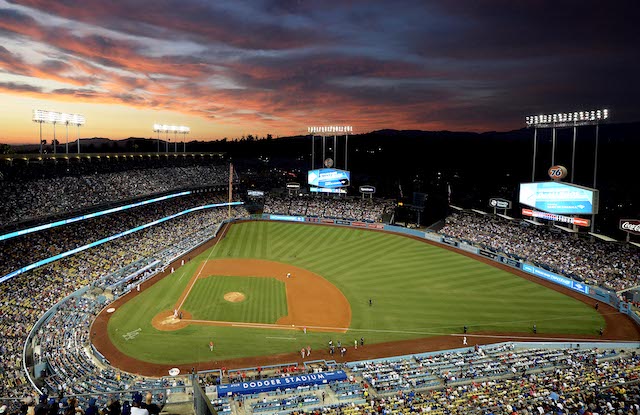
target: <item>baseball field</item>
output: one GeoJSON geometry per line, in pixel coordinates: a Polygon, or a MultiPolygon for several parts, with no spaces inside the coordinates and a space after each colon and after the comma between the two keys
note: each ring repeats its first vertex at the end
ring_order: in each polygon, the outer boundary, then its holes
{"type": "Polygon", "coordinates": [[[531,333],[535,323],[538,335],[594,336],[605,323],[603,315],[581,301],[470,257],[418,240],[392,234],[339,227],[257,221],[232,224],[219,242],[168,275],[118,305],[108,318],[108,337],[119,352],[136,360],[170,366],[206,362],[221,362],[231,359],[293,353],[308,345],[314,350],[326,350],[329,339],[353,347],[355,339],[369,345],[461,333],[466,324],[470,337],[475,333],[531,333]]]}

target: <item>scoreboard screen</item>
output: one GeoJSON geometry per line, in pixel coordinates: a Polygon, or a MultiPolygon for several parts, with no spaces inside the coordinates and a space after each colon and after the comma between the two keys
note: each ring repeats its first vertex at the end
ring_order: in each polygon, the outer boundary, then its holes
{"type": "Polygon", "coordinates": [[[537,182],[535,183],[524,183],[520,184],[519,200],[521,204],[528,206],[547,212],[557,214],[584,214],[586,215],[598,213],[598,190],[575,185],[571,185],[559,182],[537,182]]]}
{"type": "Polygon", "coordinates": [[[323,169],[312,170],[308,171],[308,183],[310,186],[322,188],[335,188],[346,187],[350,185],[350,171],[325,168],[323,169]]]}

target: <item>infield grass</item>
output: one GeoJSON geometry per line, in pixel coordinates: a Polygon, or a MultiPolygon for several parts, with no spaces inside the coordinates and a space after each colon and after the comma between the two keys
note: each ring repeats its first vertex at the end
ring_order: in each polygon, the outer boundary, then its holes
{"type": "Polygon", "coordinates": [[[193,319],[204,320],[231,321],[262,323],[276,323],[277,319],[287,315],[287,307],[285,287],[284,283],[275,279],[269,278],[241,277],[237,276],[211,276],[198,279],[184,304],[183,309],[190,312],[193,319]],[[239,292],[245,295],[245,299],[240,302],[230,302],[224,299],[224,295],[230,292],[239,292]]]}
{"type": "MultiPolygon", "coordinates": [[[[122,306],[111,317],[108,328],[113,343],[123,352],[142,360],[166,364],[294,352],[307,345],[315,349],[325,347],[330,338],[351,345],[355,338],[365,337],[366,344],[462,332],[463,325],[469,326],[469,332],[486,331],[530,333],[534,322],[539,333],[594,334],[604,325],[604,319],[593,309],[580,301],[481,262],[445,249],[398,235],[347,228],[259,221],[234,224],[220,243],[197,257],[122,306]],[[350,331],[342,335],[290,331],[192,325],[174,332],[161,332],[152,327],[150,319],[160,311],[171,309],[191,277],[206,258],[254,258],[289,263],[321,275],[339,288],[351,304],[352,320],[350,331]],[[122,336],[140,328],[140,333],[131,341],[122,336]],[[207,346],[210,339],[217,341],[213,356],[207,346]]],[[[204,279],[196,284],[185,304],[186,310],[205,319],[222,319],[210,306],[211,299],[206,293],[215,280],[204,279]]],[[[250,318],[266,321],[275,317],[273,307],[260,305],[250,318]]],[[[281,301],[274,297],[274,304],[281,301]]]]}

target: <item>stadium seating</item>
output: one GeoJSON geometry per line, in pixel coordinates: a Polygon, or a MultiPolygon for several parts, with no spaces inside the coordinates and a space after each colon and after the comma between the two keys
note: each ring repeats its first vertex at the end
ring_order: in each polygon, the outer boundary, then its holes
{"type": "Polygon", "coordinates": [[[640,285],[640,249],[626,249],[619,245],[598,240],[594,241],[568,234],[551,232],[547,227],[530,225],[525,222],[511,221],[498,217],[463,212],[454,214],[446,219],[446,224],[439,232],[445,235],[461,239],[541,266],[582,281],[617,291],[640,285]]]}
{"type": "Polygon", "coordinates": [[[270,196],[266,198],[264,205],[264,213],[271,214],[278,214],[352,220],[370,222],[380,222],[384,214],[392,211],[394,206],[392,201],[379,199],[372,200],[357,198],[346,198],[298,197],[288,197],[270,196]]]}
{"type": "MultiPolygon", "coordinates": [[[[22,369],[22,351],[26,337],[37,320],[49,309],[64,298],[84,286],[113,287],[116,295],[126,291],[128,286],[151,274],[154,270],[149,270],[123,285],[118,282],[135,272],[134,263],[142,269],[146,264],[155,263],[157,268],[163,267],[173,257],[198,245],[211,236],[220,222],[227,217],[227,209],[214,209],[194,212],[106,243],[17,276],[0,284],[0,295],[2,299],[0,319],[0,330],[5,336],[0,351],[0,396],[11,397],[21,397],[31,390],[22,369]]],[[[77,393],[85,387],[87,391],[95,386],[92,382],[69,382],[74,379],[84,379],[91,374],[101,373],[107,380],[115,375],[96,369],[79,350],[66,352],[56,356],[51,355],[55,350],[47,345],[71,344],[75,349],[87,347],[86,326],[93,314],[87,313],[67,319],[66,313],[57,310],[53,322],[73,329],[65,333],[65,338],[50,337],[44,338],[39,359],[49,359],[54,371],[47,379],[48,386],[57,390],[61,388],[67,393],[77,393]]],[[[244,218],[247,214],[243,207],[232,207],[232,215],[244,218]]],[[[99,307],[89,299],[78,300],[93,312],[99,307]]],[[[142,216],[143,222],[156,215],[153,209],[147,209],[142,216]]]]}
{"type": "Polygon", "coordinates": [[[43,171],[39,177],[32,170],[40,172],[36,167],[27,167],[16,168],[11,172],[5,172],[5,176],[12,180],[0,180],[0,208],[1,228],[13,223],[36,219],[53,215],[66,214],[86,208],[181,189],[190,189],[228,183],[228,166],[214,165],[194,161],[189,165],[172,165],[167,162],[149,169],[140,164],[132,166],[125,163],[97,163],[91,166],[78,165],[56,170],[52,168],[43,171]]]}

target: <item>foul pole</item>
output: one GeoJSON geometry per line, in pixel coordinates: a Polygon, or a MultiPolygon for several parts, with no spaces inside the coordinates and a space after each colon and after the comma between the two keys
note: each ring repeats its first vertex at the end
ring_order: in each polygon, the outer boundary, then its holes
{"type": "Polygon", "coordinates": [[[231,207],[230,203],[232,202],[232,192],[233,172],[233,167],[232,163],[230,163],[229,176],[229,181],[228,186],[229,190],[228,195],[228,203],[229,201],[228,210],[228,219],[232,218],[231,217],[231,207]]]}

